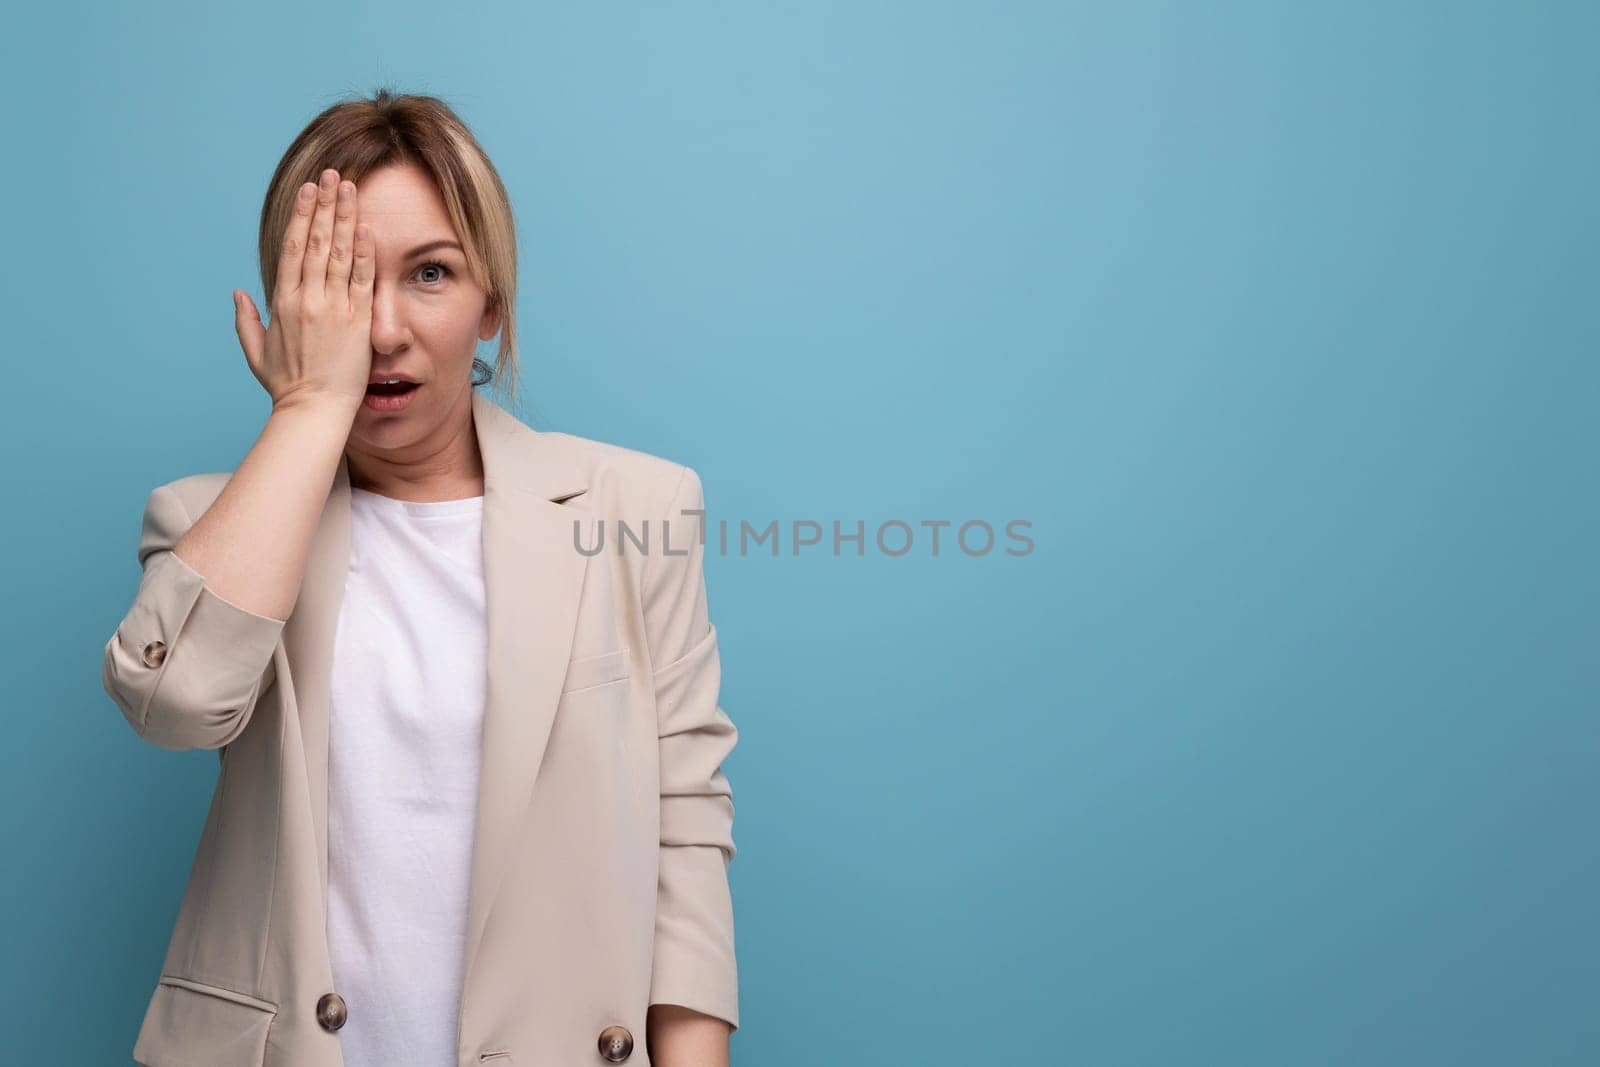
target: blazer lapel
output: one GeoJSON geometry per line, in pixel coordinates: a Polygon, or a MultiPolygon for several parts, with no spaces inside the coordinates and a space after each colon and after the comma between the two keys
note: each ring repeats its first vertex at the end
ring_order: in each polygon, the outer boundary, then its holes
{"type": "MultiPolygon", "coordinates": [[[[595,516],[559,503],[586,490],[587,481],[554,437],[530,428],[475,389],[472,395],[473,422],[484,466],[483,551],[487,634],[487,684],[470,893],[465,965],[470,971],[511,850],[516,847],[556,711],[575,632],[580,595],[589,557],[575,550],[575,529],[583,544],[593,544],[595,516]]],[[[329,715],[334,645],[350,554],[350,486],[347,458],[341,457],[310,551],[302,591],[284,633],[302,733],[325,916],[328,884],[327,821],[329,715]]]]}
{"type": "Polygon", "coordinates": [[[313,540],[299,597],[282,633],[299,717],[316,842],[323,907],[326,916],[328,874],[327,831],[328,736],[331,670],[339,611],[342,603],[350,551],[350,488],[347,459],[342,455],[313,540]]]}
{"type": "Polygon", "coordinates": [[[580,597],[589,558],[574,548],[574,525],[584,544],[593,544],[595,516],[557,502],[586,490],[587,481],[552,436],[537,433],[478,393],[474,393],[474,412],[486,472],[483,539],[487,614],[487,687],[464,974],[470,973],[510,853],[517,846],[555,714],[575,635],[580,597]]]}

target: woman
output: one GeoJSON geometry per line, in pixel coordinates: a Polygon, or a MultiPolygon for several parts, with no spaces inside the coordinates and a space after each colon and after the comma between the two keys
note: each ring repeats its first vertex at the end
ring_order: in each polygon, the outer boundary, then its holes
{"type": "Polygon", "coordinates": [[[150,492],[138,554],[144,574],[134,603],[105,647],[103,684],[136,732],[162,749],[218,749],[221,770],[168,953],[133,1052],[138,1063],[257,1067],[328,1067],[634,1063],[660,1066],[725,1064],[738,1010],[728,862],[733,858],[731,789],[721,767],[738,733],[718,704],[720,665],[703,582],[702,486],[694,470],[652,455],[571,435],[533,430],[479,392],[482,370],[514,382],[515,237],[507,193],[474,136],[437,98],[382,93],[326,109],[294,140],[271,179],[261,221],[261,270],[271,323],[265,327],[248,295],[235,291],[237,331],[249,368],[273,400],[265,428],[235,471],[184,476],[150,492]],[[496,366],[475,359],[476,342],[500,333],[496,366]]]}

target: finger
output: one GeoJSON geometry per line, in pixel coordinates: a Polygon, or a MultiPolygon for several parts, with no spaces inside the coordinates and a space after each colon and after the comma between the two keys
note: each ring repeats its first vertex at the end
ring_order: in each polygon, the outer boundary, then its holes
{"type": "Polygon", "coordinates": [[[247,360],[253,368],[260,369],[266,338],[266,330],[249,295],[236,289],[235,294],[236,311],[235,316],[236,332],[247,360]]]}
{"type": "Polygon", "coordinates": [[[294,202],[292,214],[285,230],[276,277],[275,293],[287,293],[299,288],[302,274],[302,265],[310,221],[314,210],[317,185],[311,181],[302,184],[294,202]]]}
{"type": "Polygon", "coordinates": [[[326,290],[329,296],[346,296],[351,272],[353,238],[356,214],[356,188],[353,182],[345,181],[338,186],[326,282],[326,290]]]}
{"type": "Polygon", "coordinates": [[[306,246],[306,253],[302,271],[302,287],[321,293],[325,289],[328,257],[332,234],[336,187],[338,183],[337,171],[331,168],[323,170],[319,184],[315,213],[312,219],[306,246]]]}
{"type": "Polygon", "coordinates": [[[369,224],[363,223],[356,227],[354,237],[354,252],[349,289],[350,304],[357,308],[370,306],[375,273],[375,245],[369,224]]]}

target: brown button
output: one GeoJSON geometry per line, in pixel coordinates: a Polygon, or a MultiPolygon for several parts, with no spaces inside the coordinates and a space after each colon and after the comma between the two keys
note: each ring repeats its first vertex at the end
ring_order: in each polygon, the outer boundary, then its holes
{"type": "Polygon", "coordinates": [[[631,1034],[626,1028],[619,1026],[609,1026],[599,1034],[599,1051],[608,1062],[619,1063],[627,1059],[633,1049],[634,1040],[631,1034]]]}
{"type": "Polygon", "coordinates": [[[146,645],[143,651],[142,658],[145,665],[152,668],[159,667],[164,661],[166,654],[166,646],[163,641],[155,640],[146,645]]]}
{"type": "Polygon", "coordinates": [[[319,1023],[325,1030],[336,1031],[345,1024],[348,1015],[345,1001],[336,993],[329,992],[320,998],[317,1005],[317,1018],[319,1023]]]}

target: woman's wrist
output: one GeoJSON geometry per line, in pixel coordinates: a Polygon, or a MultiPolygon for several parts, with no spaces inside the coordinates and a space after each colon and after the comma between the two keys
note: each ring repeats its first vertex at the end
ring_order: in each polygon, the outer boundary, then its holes
{"type": "Polygon", "coordinates": [[[272,409],[273,417],[285,412],[293,420],[305,418],[313,421],[323,419],[340,424],[347,432],[361,406],[361,398],[344,396],[322,391],[298,391],[287,394],[273,402],[272,409]]]}

